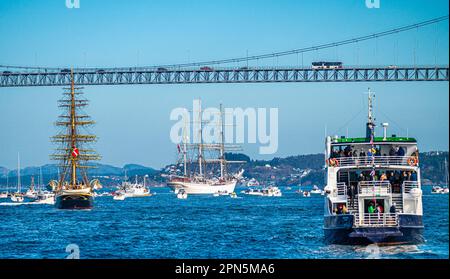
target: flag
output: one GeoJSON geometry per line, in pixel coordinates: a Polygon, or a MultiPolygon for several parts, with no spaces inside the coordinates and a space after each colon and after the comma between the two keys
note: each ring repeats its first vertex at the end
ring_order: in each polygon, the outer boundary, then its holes
{"type": "Polygon", "coordinates": [[[179,144],[177,144],[178,153],[181,153],[181,149],[179,144]]]}
{"type": "Polygon", "coordinates": [[[375,175],[375,170],[373,169],[370,174],[373,178],[375,175]]]}
{"type": "Polygon", "coordinates": [[[71,154],[73,158],[74,156],[74,158],[78,157],[79,153],[79,150],[75,147],[74,147],[71,154]]]}

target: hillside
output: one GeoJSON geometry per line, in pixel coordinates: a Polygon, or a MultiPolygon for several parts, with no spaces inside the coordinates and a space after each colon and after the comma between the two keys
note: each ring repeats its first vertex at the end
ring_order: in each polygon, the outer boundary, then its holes
{"type": "MultiPolygon", "coordinates": [[[[232,154],[228,153],[225,157],[229,160],[236,160],[248,162],[238,167],[243,167],[245,171],[244,175],[248,178],[254,178],[263,183],[273,182],[279,185],[310,185],[315,184],[323,187],[325,178],[324,159],[323,154],[317,154],[290,156],[285,158],[275,158],[271,160],[253,160],[245,154],[232,154]]],[[[90,171],[90,177],[99,179],[104,186],[114,186],[121,183],[126,173],[127,177],[132,181],[136,175],[141,182],[143,176],[148,175],[147,181],[152,185],[162,185],[166,180],[170,170],[177,168],[173,165],[167,166],[161,170],[156,170],[152,168],[134,164],[128,164],[123,167],[118,167],[102,164],[96,164],[97,168],[90,171]]],[[[420,160],[422,179],[423,184],[427,185],[442,184],[445,182],[445,158],[448,161],[449,152],[439,152],[435,151],[431,152],[420,153],[420,160]]],[[[0,184],[4,187],[7,183],[7,173],[9,186],[16,185],[17,175],[17,170],[9,170],[0,166],[0,184]]],[[[37,181],[39,174],[39,167],[30,167],[21,169],[22,183],[28,186],[33,175],[37,181]]],[[[57,178],[57,167],[54,165],[45,165],[41,167],[44,181],[46,183],[50,180],[57,178]]]]}

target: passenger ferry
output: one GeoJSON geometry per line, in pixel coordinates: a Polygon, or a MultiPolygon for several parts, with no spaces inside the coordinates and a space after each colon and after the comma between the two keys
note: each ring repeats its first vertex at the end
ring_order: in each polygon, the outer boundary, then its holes
{"type": "Polygon", "coordinates": [[[372,108],[373,96],[369,88],[368,117],[365,138],[326,137],[326,152],[327,184],[325,188],[324,219],[324,230],[325,242],[335,244],[359,244],[364,245],[372,243],[399,244],[414,244],[423,242],[423,220],[422,197],[417,142],[414,138],[407,137],[387,136],[388,123],[383,123],[384,133],[383,137],[375,137],[375,124],[372,108]]]}

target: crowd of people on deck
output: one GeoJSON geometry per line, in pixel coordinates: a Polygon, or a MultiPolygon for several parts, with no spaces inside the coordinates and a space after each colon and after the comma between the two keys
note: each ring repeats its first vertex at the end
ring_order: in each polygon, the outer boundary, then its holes
{"type": "MultiPolygon", "coordinates": [[[[406,149],[401,146],[396,146],[392,145],[389,150],[387,154],[386,153],[382,154],[381,152],[381,148],[378,144],[373,148],[369,148],[366,150],[363,148],[358,149],[351,145],[341,146],[337,148],[333,148],[330,155],[330,158],[352,157],[356,158],[357,157],[361,157],[384,156],[397,156],[401,157],[406,156],[406,149]]],[[[412,156],[418,155],[417,150],[412,156]]]]}

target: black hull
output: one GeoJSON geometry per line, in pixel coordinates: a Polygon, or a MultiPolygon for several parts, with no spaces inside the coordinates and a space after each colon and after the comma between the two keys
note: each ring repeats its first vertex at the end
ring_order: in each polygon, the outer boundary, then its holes
{"type": "Polygon", "coordinates": [[[57,209],[89,209],[93,208],[94,200],[92,196],[90,195],[60,195],[56,197],[55,205],[57,209]]]}
{"type": "Polygon", "coordinates": [[[381,227],[359,228],[353,228],[353,215],[340,215],[338,216],[325,216],[324,237],[324,241],[328,244],[353,245],[385,244],[387,245],[406,244],[419,244],[424,242],[422,216],[416,215],[399,215],[399,227],[381,227]]]}

